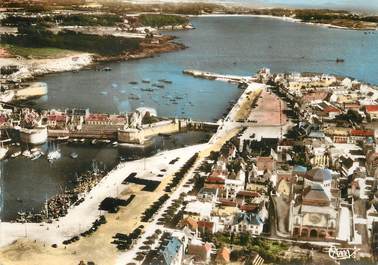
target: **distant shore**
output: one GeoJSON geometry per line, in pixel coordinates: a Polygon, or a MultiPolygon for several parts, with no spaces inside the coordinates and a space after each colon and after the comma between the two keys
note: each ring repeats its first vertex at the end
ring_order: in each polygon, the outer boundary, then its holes
{"type": "Polygon", "coordinates": [[[346,27],[339,26],[327,23],[315,23],[302,21],[301,19],[283,16],[264,15],[248,14],[204,14],[202,15],[192,15],[188,17],[248,17],[265,18],[276,19],[289,22],[298,23],[317,26],[329,28],[348,30],[356,30],[363,31],[367,30],[372,31],[378,31],[377,27],[376,29],[371,28],[361,29],[346,27]]]}

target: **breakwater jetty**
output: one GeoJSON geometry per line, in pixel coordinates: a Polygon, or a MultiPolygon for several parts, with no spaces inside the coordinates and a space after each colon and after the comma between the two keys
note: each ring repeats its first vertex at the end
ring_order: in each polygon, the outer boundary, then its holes
{"type": "Polygon", "coordinates": [[[216,80],[239,84],[240,83],[246,83],[257,80],[255,79],[257,78],[250,76],[242,76],[230,75],[226,75],[215,73],[204,71],[189,69],[185,69],[187,70],[183,70],[183,74],[190,75],[197,78],[201,78],[211,80],[216,80]]]}

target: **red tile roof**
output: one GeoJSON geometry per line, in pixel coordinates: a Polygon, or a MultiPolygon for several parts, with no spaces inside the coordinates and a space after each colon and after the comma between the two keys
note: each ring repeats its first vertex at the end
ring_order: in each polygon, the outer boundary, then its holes
{"type": "Polygon", "coordinates": [[[365,108],[366,112],[378,112],[378,105],[366,105],[365,108]]]}
{"type": "Polygon", "coordinates": [[[187,226],[191,229],[196,230],[198,228],[198,224],[196,220],[190,217],[186,217],[188,218],[183,219],[181,223],[183,224],[181,225],[187,226]]]}
{"type": "Polygon", "coordinates": [[[223,206],[231,206],[235,207],[237,204],[236,202],[226,199],[219,199],[220,204],[223,206]]]}
{"type": "Polygon", "coordinates": [[[65,122],[66,120],[66,115],[48,115],[47,118],[49,121],[58,121],[65,122]]]}
{"type": "Polygon", "coordinates": [[[326,107],[322,110],[326,113],[330,113],[334,112],[339,113],[342,111],[337,108],[333,106],[328,106],[326,107]]]}
{"type": "Polygon", "coordinates": [[[258,208],[259,206],[255,204],[245,204],[243,205],[242,205],[238,208],[241,210],[247,212],[251,212],[258,208]]]}
{"type": "Polygon", "coordinates": [[[350,134],[353,136],[357,136],[372,137],[374,136],[374,131],[372,130],[351,130],[350,134]]]}
{"type": "Polygon", "coordinates": [[[109,120],[109,119],[108,115],[104,114],[90,114],[86,119],[86,121],[105,121],[109,120]]]}
{"type": "Polygon", "coordinates": [[[262,196],[257,192],[249,191],[242,190],[244,191],[239,191],[236,196],[252,197],[258,197],[262,196]]]}
{"type": "Polygon", "coordinates": [[[224,184],[225,182],[226,181],[222,178],[218,177],[209,177],[204,181],[207,183],[217,183],[224,184]]]}
{"type": "Polygon", "coordinates": [[[214,223],[209,221],[201,220],[203,221],[199,221],[197,222],[198,228],[202,228],[212,230],[214,226],[214,223]]]}
{"type": "Polygon", "coordinates": [[[216,259],[219,262],[223,262],[228,263],[230,260],[230,250],[228,248],[224,247],[223,247],[218,251],[216,259]]]}

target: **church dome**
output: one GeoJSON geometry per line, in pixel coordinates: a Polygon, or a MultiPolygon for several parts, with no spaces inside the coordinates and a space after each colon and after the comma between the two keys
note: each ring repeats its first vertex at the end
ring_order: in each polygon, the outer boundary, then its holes
{"type": "Polygon", "coordinates": [[[319,168],[313,168],[306,173],[306,178],[313,181],[318,182],[320,182],[331,181],[332,179],[331,171],[329,169],[319,168]]]}

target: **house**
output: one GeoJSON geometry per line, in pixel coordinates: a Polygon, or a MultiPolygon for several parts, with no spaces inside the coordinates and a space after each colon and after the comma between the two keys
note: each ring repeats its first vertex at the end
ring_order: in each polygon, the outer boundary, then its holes
{"type": "Polygon", "coordinates": [[[63,113],[53,113],[55,114],[51,114],[47,115],[47,124],[48,128],[50,128],[54,129],[57,128],[61,128],[59,129],[65,128],[68,121],[68,116],[63,113]]]}
{"type": "Polygon", "coordinates": [[[352,143],[356,143],[362,141],[368,141],[373,142],[375,134],[373,130],[354,129],[350,131],[350,142],[352,143]]]}
{"type": "Polygon", "coordinates": [[[216,258],[215,260],[217,264],[228,264],[230,261],[230,250],[226,247],[221,247],[217,253],[216,258]]]}
{"type": "Polygon", "coordinates": [[[242,212],[237,214],[234,218],[233,222],[231,225],[230,230],[233,232],[240,233],[247,232],[252,234],[253,235],[259,235],[262,233],[264,224],[259,215],[254,213],[246,213],[242,212]]]}
{"type": "Polygon", "coordinates": [[[269,156],[270,157],[264,157],[260,156],[256,158],[256,166],[258,171],[268,171],[273,172],[273,171],[275,168],[275,162],[273,158],[269,156]]]}
{"type": "Polygon", "coordinates": [[[353,160],[352,158],[344,156],[342,156],[339,158],[340,170],[341,174],[343,177],[347,177],[353,174],[356,169],[359,168],[359,162],[353,160]]]}
{"type": "Polygon", "coordinates": [[[245,204],[254,203],[260,203],[262,200],[262,195],[258,192],[251,191],[245,190],[240,190],[236,195],[236,199],[237,203],[241,205],[245,204]]]}
{"type": "Polygon", "coordinates": [[[193,239],[188,246],[187,255],[189,255],[193,256],[194,260],[198,262],[202,261],[205,262],[209,261],[212,249],[212,247],[208,242],[204,243],[198,240],[193,239]]]}
{"type": "Polygon", "coordinates": [[[378,105],[365,105],[364,108],[365,113],[367,118],[369,119],[367,120],[373,121],[378,119],[378,105]]]}
{"type": "Polygon", "coordinates": [[[197,220],[189,216],[185,218],[180,221],[180,225],[179,226],[183,228],[186,227],[190,229],[191,231],[196,232],[197,232],[198,226],[197,220]]]}
{"type": "Polygon", "coordinates": [[[210,218],[211,213],[213,206],[213,204],[209,202],[201,202],[196,200],[194,201],[188,202],[184,210],[184,217],[186,217],[191,216],[192,218],[197,220],[205,218],[210,218]]]}
{"type": "Polygon", "coordinates": [[[150,264],[153,265],[181,265],[185,251],[185,247],[181,240],[180,240],[176,237],[172,237],[169,241],[167,245],[152,259],[150,264]]]}
{"type": "Polygon", "coordinates": [[[321,113],[321,116],[331,118],[329,119],[334,119],[334,118],[342,113],[342,111],[336,107],[332,105],[327,105],[329,106],[324,107],[321,113]]]}
{"type": "Polygon", "coordinates": [[[225,182],[225,178],[212,176],[210,176],[205,179],[204,187],[207,189],[214,189],[223,190],[224,188],[225,182]]]}
{"type": "Polygon", "coordinates": [[[225,179],[224,188],[225,194],[224,194],[226,198],[233,197],[234,197],[236,193],[245,188],[245,174],[243,168],[236,173],[235,172],[231,172],[229,176],[225,179]]]}
{"type": "Polygon", "coordinates": [[[117,115],[99,114],[89,114],[85,119],[85,123],[88,125],[104,125],[109,126],[113,125],[114,126],[118,126],[121,128],[128,122],[127,117],[122,115],[117,115]]]}
{"type": "Polygon", "coordinates": [[[310,104],[319,103],[325,100],[326,100],[329,95],[329,92],[325,91],[322,91],[318,92],[314,92],[304,93],[302,97],[299,100],[299,101],[301,105],[310,104]]]}
{"type": "Polygon", "coordinates": [[[292,150],[295,143],[295,141],[294,140],[283,138],[285,139],[281,139],[278,143],[277,148],[277,152],[282,152],[287,151],[285,152],[292,150]]]}
{"type": "Polygon", "coordinates": [[[349,130],[348,128],[340,127],[330,127],[324,130],[324,131],[327,136],[331,138],[334,143],[348,143],[349,137],[349,130]]]}
{"type": "Polygon", "coordinates": [[[217,200],[218,196],[218,189],[216,188],[210,188],[204,187],[198,192],[197,196],[198,200],[202,201],[203,202],[214,202],[217,200]]]}
{"type": "Polygon", "coordinates": [[[215,218],[212,219],[215,219],[211,221],[207,220],[198,220],[197,223],[198,228],[198,232],[208,234],[213,234],[217,232],[218,232],[218,224],[215,218]]]}

